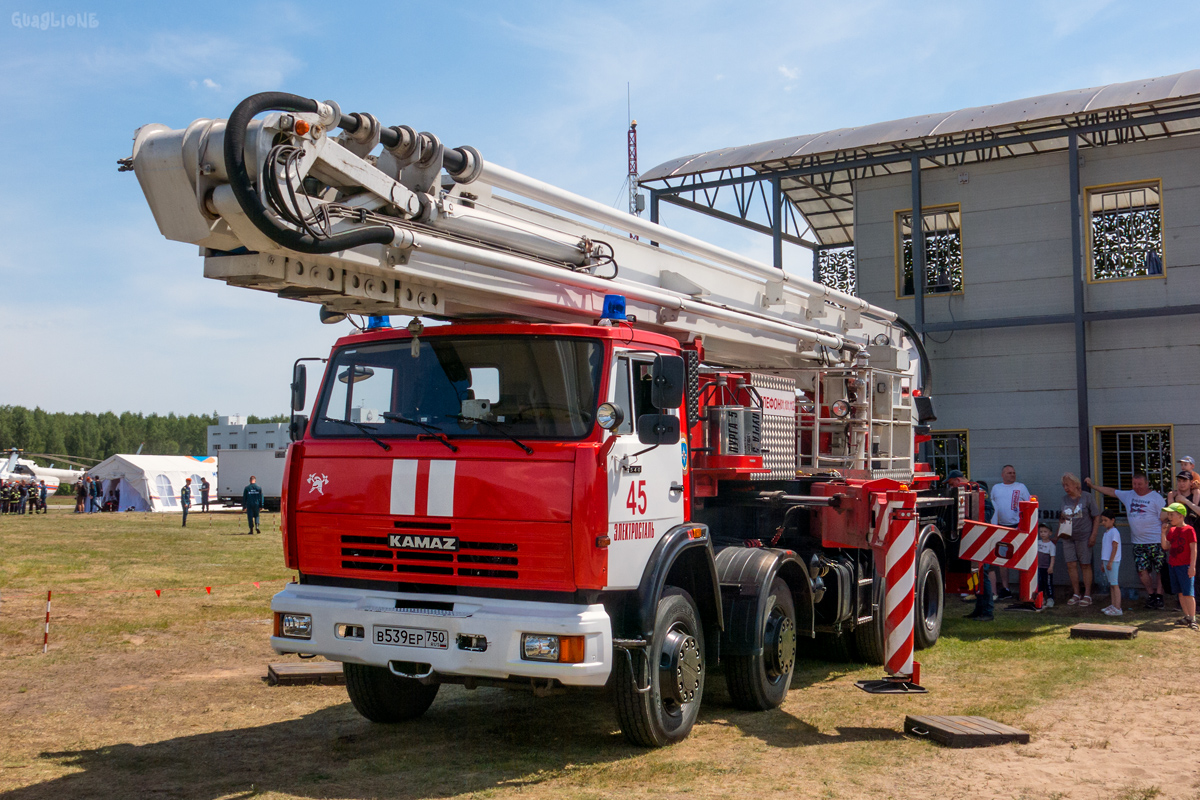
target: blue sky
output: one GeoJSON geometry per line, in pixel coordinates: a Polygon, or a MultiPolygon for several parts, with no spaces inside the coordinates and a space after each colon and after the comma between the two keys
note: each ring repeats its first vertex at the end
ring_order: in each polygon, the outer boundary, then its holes
{"type": "MultiPolygon", "coordinates": [[[[179,128],[200,117],[224,117],[248,93],[278,89],[337,102],[348,111],[370,111],[386,122],[434,132],[450,145],[473,144],[488,159],[607,203],[623,203],[627,82],[639,128],[642,169],[685,153],[1200,68],[1199,5],[1192,3],[1035,2],[647,3],[491,3],[287,4],[206,2],[202,4],[48,3],[32,1],[5,7],[0,20],[0,99],[9,121],[2,154],[4,239],[0,249],[0,402],[62,411],[282,413],[293,358],[325,354],[340,329],[318,324],[315,307],[206,280],[195,248],[161,238],[132,174],[117,174],[116,159],[129,155],[134,129],[152,121],[179,128]],[[21,27],[23,16],[93,14],[95,27],[21,27]]],[[[769,240],[669,208],[663,222],[766,260],[769,240]]],[[[790,270],[810,269],[804,252],[788,252],[790,270]]]]}

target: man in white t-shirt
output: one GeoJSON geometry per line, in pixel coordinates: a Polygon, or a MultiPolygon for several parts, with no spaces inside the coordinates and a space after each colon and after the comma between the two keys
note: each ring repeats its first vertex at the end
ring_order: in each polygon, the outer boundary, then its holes
{"type": "Polygon", "coordinates": [[[1165,506],[1165,500],[1159,493],[1150,489],[1147,474],[1138,471],[1132,478],[1132,490],[1119,490],[1095,484],[1089,478],[1084,481],[1089,487],[1107,496],[1117,498],[1125,508],[1131,534],[1132,550],[1139,577],[1148,596],[1145,608],[1162,610],[1165,606],[1161,576],[1161,571],[1165,562],[1165,553],[1161,545],[1161,529],[1160,514],[1165,506]]]}
{"type": "MultiPolygon", "coordinates": [[[[1015,466],[1005,465],[1001,472],[1002,483],[993,486],[990,493],[994,511],[990,523],[1007,527],[1016,527],[1020,520],[1019,502],[1030,500],[1031,494],[1025,485],[1016,481],[1015,466]]],[[[1013,596],[1009,587],[1008,569],[999,569],[999,574],[1001,587],[998,592],[1000,599],[1013,596]]]]}

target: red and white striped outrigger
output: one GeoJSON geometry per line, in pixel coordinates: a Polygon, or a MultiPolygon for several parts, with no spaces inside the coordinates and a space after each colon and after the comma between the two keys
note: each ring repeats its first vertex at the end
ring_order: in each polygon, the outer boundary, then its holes
{"type": "Polygon", "coordinates": [[[1036,498],[1019,503],[1020,518],[1016,529],[969,520],[963,526],[959,551],[960,557],[978,564],[1013,569],[1020,572],[1020,600],[1034,604],[1034,608],[1042,608],[1042,593],[1037,585],[1037,516],[1038,504],[1036,498]]]}
{"type": "Polygon", "coordinates": [[[870,693],[921,693],[925,691],[919,684],[919,664],[913,661],[914,636],[915,570],[917,551],[917,529],[916,492],[904,488],[875,496],[876,519],[869,541],[884,578],[884,623],[885,667],[888,677],[877,681],[858,681],[856,686],[870,693]]]}

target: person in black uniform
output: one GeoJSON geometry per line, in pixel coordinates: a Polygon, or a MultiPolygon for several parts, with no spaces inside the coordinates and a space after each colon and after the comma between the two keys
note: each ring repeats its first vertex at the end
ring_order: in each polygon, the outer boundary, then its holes
{"type": "Polygon", "coordinates": [[[200,485],[202,512],[209,512],[209,500],[210,484],[206,477],[202,477],[200,485]]]}
{"type": "Polygon", "coordinates": [[[181,492],[180,498],[182,510],[182,527],[186,527],[187,516],[191,505],[191,478],[187,478],[181,492]]]}
{"type": "Polygon", "coordinates": [[[243,491],[243,505],[246,512],[249,528],[248,534],[260,533],[260,513],[263,503],[263,493],[261,488],[256,482],[256,476],[250,476],[250,482],[243,491]]]}

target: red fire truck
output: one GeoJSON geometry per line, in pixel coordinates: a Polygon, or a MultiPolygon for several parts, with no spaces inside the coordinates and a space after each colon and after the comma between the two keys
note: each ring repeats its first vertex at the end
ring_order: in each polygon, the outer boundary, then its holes
{"type": "Polygon", "coordinates": [[[797,658],[854,656],[886,666],[896,685],[913,685],[912,649],[933,645],[940,632],[944,587],[962,589],[970,567],[956,558],[958,532],[980,513],[976,492],[940,496],[913,451],[933,417],[928,366],[918,335],[892,312],[487,162],[472,147],[447,148],[434,136],[299,96],[267,92],[245,99],[226,120],[197,120],[185,129],[143,126],[123,167],[135,171],[163,235],[201,246],[206,277],[319,305],[322,321],[366,320],[332,347],[316,397],[306,397],[307,364],[297,362],[292,390],[293,425],[284,481],[282,524],[286,562],[298,577],[273,599],[275,650],[343,661],[350,699],[367,719],[389,723],[425,713],[442,685],[526,687],[538,693],[609,686],[624,734],[635,743],[656,747],[685,738],[697,717],[710,670],[720,667],[737,707],[768,710],[784,701],[797,658]]]}

